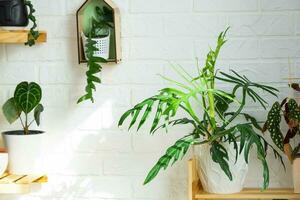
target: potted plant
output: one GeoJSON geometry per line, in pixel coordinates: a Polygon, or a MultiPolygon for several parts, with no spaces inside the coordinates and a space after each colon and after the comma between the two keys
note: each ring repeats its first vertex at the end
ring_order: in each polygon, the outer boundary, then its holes
{"type": "Polygon", "coordinates": [[[95,8],[95,17],[90,18],[90,26],[86,32],[86,33],[82,32],[83,47],[84,45],[86,59],[89,59],[86,52],[87,48],[86,46],[87,42],[87,40],[89,37],[94,41],[96,42],[94,46],[96,47],[96,48],[93,55],[96,57],[100,57],[106,59],[110,58],[109,57],[110,41],[110,30],[114,27],[113,24],[113,14],[111,10],[109,8],[105,7],[101,8],[97,6],[95,8]]]}
{"type": "Polygon", "coordinates": [[[5,145],[7,149],[9,156],[9,164],[8,168],[10,173],[23,175],[26,174],[39,174],[43,173],[42,162],[45,145],[44,146],[45,136],[45,132],[42,131],[32,130],[29,129],[31,125],[35,122],[39,127],[40,123],[40,116],[44,109],[42,104],[40,102],[42,98],[42,91],[40,86],[36,83],[21,82],[15,89],[14,96],[6,101],[2,108],[4,115],[8,122],[12,124],[14,122],[19,119],[24,130],[19,130],[4,132],[2,133],[4,140],[5,145]],[[33,116],[31,119],[28,115],[33,112],[33,116]]]}
{"type": "Polygon", "coordinates": [[[181,66],[174,66],[175,71],[185,81],[184,83],[162,76],[165,80],[177,86],[161,89],[158,94],[146,99],[123,114],[119,122],[120,127],[127,118],[131,118],[129,129],[136,123],[138,131],[150,117],[150,114],[154,114],[150,130],[151,135],[155,134],[157,130],[162,129],[168,130],[168,126],[186,125],[188,124],[193,126],[193,131],[180,139],[172,146],[168,148],[165,154],[158,161],[148,174],[144,182],[146,184],[153,180],[162,169],[166,169],[171,164],[173,164],[183,157],[191,147],[194,147],[199,165],[199,174],[204,190],[211,193],[234,193],[242,190],[245,177],[247,173],[247,164],[249,160],[250,149],[255,145],[257,157],[261,162],[263,167],[263,189],[267,188],[269,184],[269,170],[266,158],[266,150],[268,146],[273,149],[276,156],[281,159],[279,154],[255,129],[261,129],[256,119],[243,111],[249,96],[252,101],[259,103],[265,109],[267,103],[257,92],[258,89],[272,95],[276,96],[277,89],[272,87],[255,83],[251,81],[246,77],[234,71],[230,74],[216,70],[216,62],[222,46],[226,43],[225,37],[228,29],[219,35],[216,48],[208,53],[206,59],[205,66],[197,69],[198,73],[194,76],[185,71],[181,66]],[[216,80],[227,84],[231,84],[233,88],[231,92],[227,92],[215,87],[216,80]],[[245,116],[246,122],[236,124],[234,121],[238,116],[245,116]],[[185,111],[186,117],[177,119],[175,118],[179,110],[185,111]],[[238,109],[229,111],[229,108],[233,104],[239,104],[238,109]],[[241,99],[239,99],[237,94],[241,94],[241,99]]]}
{"type": "Polygon", "coordinates": [[[36,17],[34,16],[35,10],[30,0],[11,0],[9,1],[0,1],[0,6],[2,9],[3,15],[0,15],[0,26],[5,26],[10,28],[11,30],[11,27],[24,27],[28,26],[30,20],[33,24],[28,34],[28,41],[24,44],[26,45],[33,46],[38,38],[40,33],[36,30],[37,26],[36,21],[36,17]],[[27,7],[29,8],[29,12],[28,13],[27,7]]]}
{"type": "MultiPolygon", "coordinates": [[[[293,165],[293,172],[294,188],[296,193],[300,193],[300,175],[299,171],[300,165],[300,143],[293,148],[290,141],[300,134],[300,106],[295,99],[291,98],[285,98],[281,103],[277,102],[274,103],[270,111],[269,111],[267,120],[264,126],[263,132],[268,130],[274,143],[280,150],[284,152],[289,159],[293,165]],[[288,128],[287,132],[284,136],[281,130],[285,129],[281,125],[282,117],[284,120],[288,128]]],[[[294,83],[290,85],[296,91],[300,92],[299,84],[294,83]]]]}
{"type": "Polygon", "coordinates": [[[96,89],[95,83],[101,83],[101,79],[95,75],[102,71],[102,66],[98,63],[106,63],[109,57],[110,43],[110,29],[113,28],[113,12],[106,7],[101,8],[97,6],[95,8],[96,18],[90,18],[91,25],[87,33],[82,33],[82,37],[85,55],[87,62],[88,71],[86,72],[87,80],[87,85],[85,89],[86,94],[79,98],[78,103],[88,100],[94,101],[93,93],[96,89]]]}

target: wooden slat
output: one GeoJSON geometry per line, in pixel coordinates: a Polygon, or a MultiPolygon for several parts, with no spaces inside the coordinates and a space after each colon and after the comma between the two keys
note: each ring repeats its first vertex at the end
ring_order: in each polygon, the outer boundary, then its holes
{"type": "Polygon", "coordinates": [[[234,194],[225,194],[227,195],[219,194],[211,194],[203,192],[201,194],[201,192],[196,195],[196,199],[296,199],[300,200],[300,194],[295,194],[292,189],[270,189],[264,192],[262,192],[258,189],[246,189],[240,193],[234,194]]]}
{"type": "Polygon", "coordinates": [[[0,194],[22,194],[29,193],[30,191],[30,185],[28,184],[0,184],[0,194]]]}
{"type": "Polygon", "coordinates": [[[201,183],[198,176],[196,161],[195,159],[190,159],[188,163],[188,171],[189,169],[188,178],[188,199],[190,200],[194,200],[196,199],[195,196],[202,188],[201,183]]]}
{"type": "MultiPolygon", "coordinates": [[[[23,43],[27,42],[28,36],[28,30],[17,30],[11,31],[5,30],[1,30],[0,33],[0,43],[9,44],[23,43]]],[[[47,42],[47,33],[44,31],[40,31],[40,35],[38,39],[37,38],[37,43],[47,42]]]]}
{"type": "Polygon", "coordinates": [[[45,176],[35,175],[27,175],[23,177],[15,182],[17,184],[30,184],[35,182],[39,180],[45,176]]]}
{"type": "Polygon", "coordinates": [[[232,194],[212,194],[204,192],[202,188],[201,182],[197,173],[197,164],[196,159],[192,159],[188,161],[188,196],[189,194],[188,200],[192,200],[219,199],[231,199],[229,200],[238,199],[283,199],[300,200],[300,194],[295,194],[293,190],[294,189],[287,188],[289,189],[269,189],[263,192],[259,189],[255,188],[245,189],[240,193],[232,194]]]}
{"type": "Polygon", "coordinates": [[[3,184],[14,183],[18,180],[24,177],[24,175],[9,175],[1,179],[0,180],[0,184],[3,184]]]}

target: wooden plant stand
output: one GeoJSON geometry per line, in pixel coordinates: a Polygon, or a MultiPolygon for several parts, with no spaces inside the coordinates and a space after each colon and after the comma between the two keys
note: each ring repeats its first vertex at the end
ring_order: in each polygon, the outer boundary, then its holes
{"type": "Polygon", "coordinates": [[[38,184],[45,183],[49,180],[48,179],[47,176],[33,175],[13,175],[6,173],[0,176],[0,194],[22,194],[29,193],[31,190],[31,186],[38,184]]]}
{"type": "Polygon", "coordinates": [[[254,188],[244,189],[241,193],[233,194],[219,195],[221,194],[210,194],[203,191],[200,179],[199,178],[197,171],[197,163],[195,159],[191,159],[188,163],[188,200],[197,200],[220,199],[231,199],[229,200],[238,199],[291,199],[300,200],[300,194],[295,194],[293,190],[294,189],[268,189],[267,191],[263,191],[263,192],[259,189],[254,188]]]}

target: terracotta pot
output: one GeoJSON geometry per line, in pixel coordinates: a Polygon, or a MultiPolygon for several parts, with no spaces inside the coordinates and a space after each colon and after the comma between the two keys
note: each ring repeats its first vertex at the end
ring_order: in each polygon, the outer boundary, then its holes
{"type": "Polygon", "coordinates": [[[294,192],[296,193],[300,193],[300,157],[298,157],[294,160],[293,165],[293,176],[294,188],[294,192]]]}

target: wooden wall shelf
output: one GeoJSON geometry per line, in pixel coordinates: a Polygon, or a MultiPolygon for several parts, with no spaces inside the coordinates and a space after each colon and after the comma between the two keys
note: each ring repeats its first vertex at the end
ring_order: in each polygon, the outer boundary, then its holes
{"type": "Polygon", "coordinates": [[[295,194],[293,190],[294,189],[267,189],[269,190],[263,192],[259,189],[256,188],[244,189],[241,193],[233,194],[222,195],[218,194],[210,194],[203,191],[202,188],[201,182],[198,175],[197,171],[197,167],[196,160],[194,159],[190,159],[188,163],[189,176],[188,177],[188,200],[197,200],[220,199],[231,199],[229,200],[238,199],[292,199],[299,200],[300,198],[300,194],[295,194]]]}
{"type": "Polygon", "coordinates": [[[0,194],[25,194],[30,192],[31,190],[31,186],[38,184],[46,183],[48,180],[47,176],[29,175],[11,175],[6,173],[1,176],[0,177],[0,194]]]}
{"type": "MultiPolygon", "coordinates": [[[[28,38],[28,30],[0,30],[0,43],[5,44],[23,44],[27,42],[28,38]]],[[[35,42],[39,43],[43,43],[47,41],[47,34],[45,31],[41,31],[38,40],[35,42]]]]}

